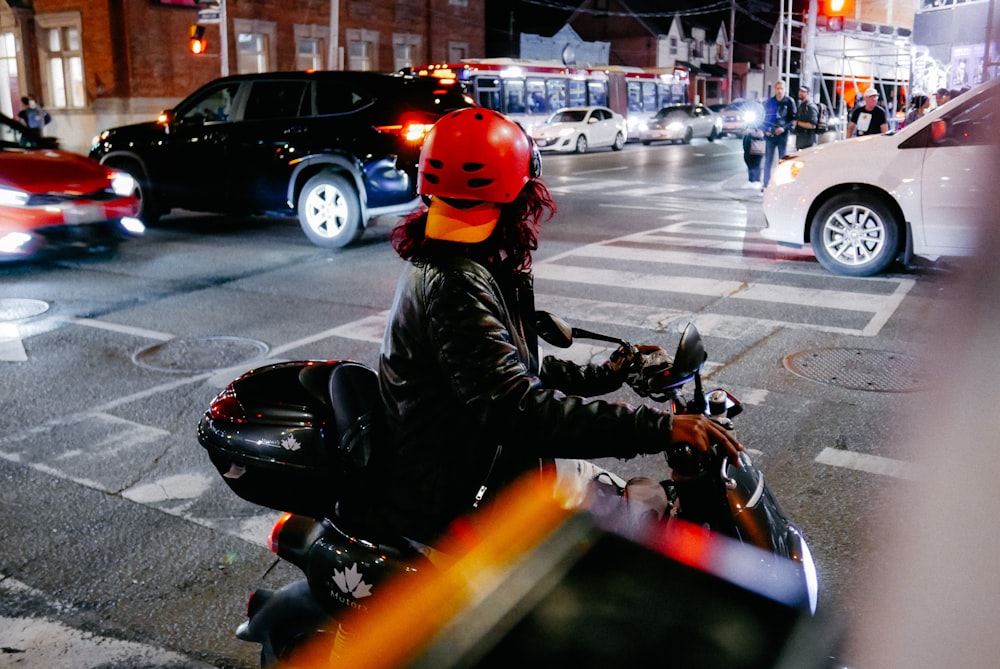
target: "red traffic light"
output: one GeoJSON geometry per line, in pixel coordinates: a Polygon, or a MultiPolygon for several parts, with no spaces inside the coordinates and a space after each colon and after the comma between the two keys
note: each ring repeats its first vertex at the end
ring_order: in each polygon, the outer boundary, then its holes
{"type": "Polygon", "coordinates": [[[820,13],[817,23],[820,26],[825,26],[827,31],[839,31],[843,29],[845,18],[853,18],[855,14],[855,0],[822,0],[821,4],[820,13]]]}
{"type": "Polygon", "coordinates": [[[191,53],[198,55],[205,53],[207,48],[207,41],[204,36],[205,32],[205,26],[201,25],[191,25],[191,31],[190,42],[189,46],[191,53]]]}

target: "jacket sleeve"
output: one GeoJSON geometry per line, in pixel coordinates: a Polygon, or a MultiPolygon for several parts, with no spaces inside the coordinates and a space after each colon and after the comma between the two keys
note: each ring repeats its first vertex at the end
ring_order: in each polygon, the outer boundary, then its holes
{"type": "Polygon", "coordinates": [[[483,432],[513,447],[532,450],[531,456],[584,458],[605,457],[629,458],[641,453],[662,452],[671,441],[672,421],[670,414],[650,407],[587,399],[544,386],[540,377],[531,373],[525,362],[529,354],[524,340],[516,330],[519,319],[511,319],[496,283],[486,274],[452,269],[439,273],[426,289],[425,302],[427,325],[440,366],[456,395],[483,432]]]}
{"type": "Polygon", "coordinates": [[[612,392],[621,387],[623,381],[609,365],[597,364],[580,365],[550,356],[546,356],[542,362],[540,374],[544,387],[556,389],[568,394],[590,397],[612,392]]]}

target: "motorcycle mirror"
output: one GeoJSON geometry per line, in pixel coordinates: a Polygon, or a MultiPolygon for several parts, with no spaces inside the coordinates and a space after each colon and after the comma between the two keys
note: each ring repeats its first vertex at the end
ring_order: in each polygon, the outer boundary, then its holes
{"type": "Polygon", "coordinates": [[[573,330],[570,325],[558,317],[546,311],[536,311],[535,315],[536,323],[536,330],[539,337],[551,345],[561,348],[567,348],[571,346],[573,342],[573,330]]]}
{"type": "Polygon", "coordinates": [[[678,379],[691,375],[699,370],[707,358],[707,354],[699,332],[693,323],[688,323],[678,344],[671,375],[678,379]]]}

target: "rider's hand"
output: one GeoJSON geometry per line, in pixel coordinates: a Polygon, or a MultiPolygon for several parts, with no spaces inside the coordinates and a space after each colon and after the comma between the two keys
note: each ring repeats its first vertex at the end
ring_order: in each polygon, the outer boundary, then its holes
{"type": "Polygon", "coordinates": [[[673,444],[687,444],[696,451],[704,453],[710,452],[713,446],[718,446],[722,448],[732,462],[738,462],[738,453],[745,449],[735,438],[732,433],[703,415],[675,415],[673,418],[672,439],[673,444]]]}
{"type": "Polygon", "coordinates": [[[651,354],[663,352],[661,347],[653,345],[639,345],[626,348],[621,346],[604,364],[611,369],[613,374],[620,382],[624,382],[628,379],[630,374],[637,373],[642,369],[645,359],[651,354]]]}

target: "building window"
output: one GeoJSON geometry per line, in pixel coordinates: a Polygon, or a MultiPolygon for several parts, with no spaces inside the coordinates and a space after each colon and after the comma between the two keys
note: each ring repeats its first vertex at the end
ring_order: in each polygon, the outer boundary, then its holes
{"type": "Polygon", "coordinates": [[[349,29],[347,33],[347,50],[348,58],[347,69],[354,71],[372,71],[378,69],[377,54],[377,42],[378,32],[356,29],[349,29]]]}
{"type": "Polygon", "coordinates": [[[73,12],[39,15],[36,18],[39,34],[39,49],[43,72],[43,83],[46,89],[42,103],[48,107],[67,108],[83,108],[87,104],[85,91],[80,14],[73,12]]]}
{"type": "Polygon", "coordinates": [[[254,20],[236,19],[233,23],[237,49],[237,73],[259,73],[274,70],[275,56],[274,52],[276,32],[276,26],[275,22],[254,20]]]}
{"type": "Polygon", "coordinates": [[[469,49],[468,43],[464,42],[449,42],[448,49],[448,62],[457,62],[468,57],[469,49]]]}
{"type": "Polygon", "coordinates": [[[396,71],[413,66],[421,45],[422,40],[420,35],[398,34],[393,36],[393,47],[394,67],[396,71]]]}
{"type": "Polygon", "coordinates": [[[14,104],[12,93],[22,91],[19,80],[16,42],[14,32],[2,32],[0,36],[0,73],[0,81],[6,81],[9,85],[9,90],[0,92],[0,112],[15,118],[19,107],[14,104]]]}
{"type": "Polygon", "coordinates": [[[466,7],[468,6],[468,0],[448,0],[448,4],[451,6],[466,7]]]}
{"type": "Polygon", "coordinates": [[[322,69],[323,65],[323,51],[322,40],[315,38],[298,38],[296,41],[296,69],[301,70],[313,70],[322,69]]]}
{"type": "Polygon", "coordinates": [[[267,51],[267,39],[265,35],[249,33],[241,33],[237,34],[238,68],[238,73],[255,73],[266,72],[268,68],[267,51]]]}
{"type": "Polygon", "coordinates": [[[678,39],[673,36],[669,38],[669,54],[672,56],[676,56],[678,52],[678,39]]]}
{"type": "Polygon", "coordinates": [[[329,36],[329,26],[302,24],[295,24],[294,29],[294,35],[296,48],[294,69],[303,70],[313,70],[324,69],[327,56],[327,40],[329,36]]]}

